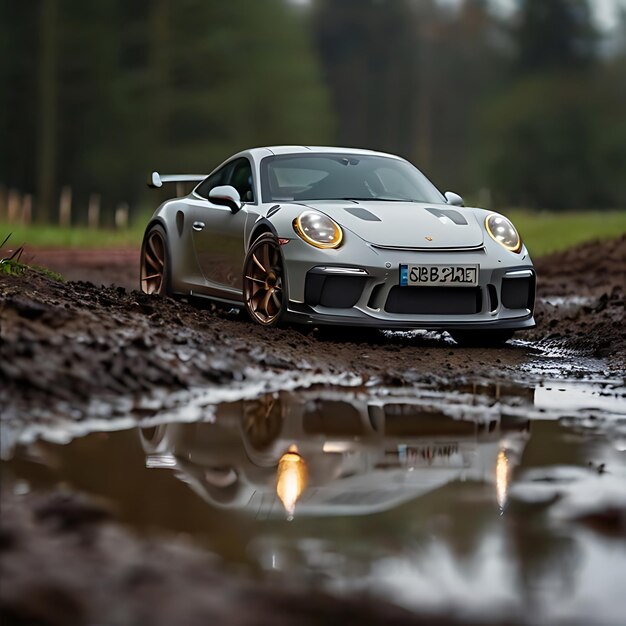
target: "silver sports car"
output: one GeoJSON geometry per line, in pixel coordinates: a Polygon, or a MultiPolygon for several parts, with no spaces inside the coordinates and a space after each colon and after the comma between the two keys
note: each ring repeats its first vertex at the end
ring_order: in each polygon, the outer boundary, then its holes
{"type": "Polygon", "coordinates": [[[529,254],[513,224],[503,215],[482,209],[464,207],[461,197],[449,191],[443,196],[419,170],[401,157],[372,151],[330,147],[284,146],[251,149],[235,154],[208,175],[151,175],[149,186],[160,187],[165,183],[198,183],[189,194],[166,201],[156,210],[146,229],[141,252],[141,289],[147,293],[205,297],[246,309],[253,321],[268,327],[289,321],[308,323],[375,327],[383,329],[435,329],[448,331],[458,343],[491,344],[507,341],[515,330],[534,327],[535,272],[529,254]]]}

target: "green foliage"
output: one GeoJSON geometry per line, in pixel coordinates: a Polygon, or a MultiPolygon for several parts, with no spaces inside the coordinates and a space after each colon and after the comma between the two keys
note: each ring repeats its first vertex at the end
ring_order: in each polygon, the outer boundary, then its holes
{"type": "Polygon", "coordinates": [[[41,69],[38,40],[51,29],[58,62],[53,76],[58,114],[55,118],[57,143],[54,164],[55,198],[63,184],[73,186],[73,205],[85,214],[90,193],[99,193],[110,224],[115,205],[122,200],[135,205],[144,199],[146,173],[152,169],[207,173],[233,152],[250,146],[277,143],[330,143],[332,123],[326,90],[322,82],[303,16],[284,0],[231,0],[218,2],[199,0],[46,0],[45,4],[56,4],[57,24],[39,22],[44,3],[0,0],[0,85],[0,182],[24,192],[36,193],[33,151],[39,151],[41,105],[38,77],[41,69]]]}
{"type": "Polygon", "coordinates": [[[494,190],[494,199],[518,206],[555,209],[578,208],[598,205],[607,200],[603,195],[600,173],[594,163],[592,127],[594,121],[589,113],[589,90],[582,82],[550,77],[532,78],[521,81],[483,109],[483,140],[482,157],[494,190]]]}
{"type": "Polygon", "coordinates": [[[138,221],[129,228],[124,230],[102,229],[90,229],[82,227],[64,227],[48,225],[38,225],[28,226],[0,224],[0,233],[11,227],[13,240],[21,242],[26,242],[28,246],[42,247],[79,248],[139,248],[148,219],[142,223],[138,221]]]}
{"type": "MultiPolygon", "coordinates": [[[[20,261],[25,248],[21,246],[11,252],[10,257],[4,257],[0,256],[0,274],[15,276],[19,276],[29,271],[37,273],[57,281],[62,281],[63,279],[60,275],[45,268],[37,265],[29,265],[20,261]]],[[[12,235],[11,232],[0,245],[0,250],[4,247],[12,235]]]]}
{"type": "Polygon", "coordinates": [[[587,207],[613,207],[626,205],[626,117],[626,72],[620,74],[617,68],[625,69],[623,59],[613,59],[589,72],[597,53],[596,38],[587,0],[523,0],[519,24],[515,32],[516,54],[513,79],[503,84],[499,93],[484,105],[478,118],[481,141],[476,152],[478,169],[498,204],[558,210],[587,207]]]}
{"type": "Polygon", "coordinates": [[[234,151],[255,145],[289,143],[350,145],[401,153],[423,169],[441,189],[454,189],[468,197],[489,188],[498,204],[558,209],[577,207],[612,208],[626,205],[626,13],[621,46],[616,33],[610,48],[592,25],[590,0],[518,0],[517,11],[504,20],[493,11],[496,2],[469,0],[452,3],[435,0],[312,0],[308,9],[290,0],[0,0],[0,185],[34,195],[35,214],[44,215],[42,200],[50,196],[50,221],[55,221],[60,187],[72,186],[75,223],[85,223],[89,195],[101,195],[104,225],[112,225],[114,208],[120,202],[130,202],[132,216],[138,206],[154,205],[165,196],[145,189],[145,174],[152,169],[207,173],[234,151]]]}
{"type": "Polygon", "coordinates": [[[314,19],[315,37],[340,123],[337,129],[337,142],[341,145],[369,147],[409,154],[411,150],[414,118],[409,107],[415,96],[415,77],[420,59],[418,31],[416,27],[416,16],[409,0],[320,0],[315,4],[314,19]],[[397,123],[401,118],[405,124],[397,123]]]}
{"type": "Polygon", "coordinates": [[[517,54],[517,67],[520,72],[543,72],[547,70],[576,70],[591,64],[597,55],[597,35],[594,28],[588,0],[522,0],[516,35],[518,47],[517,54]]]}
{"type": "Polygon", "coordinates": [[[626,211],[607,211],[597,212],[593,211],[575,212],[536,212],[525,210],[504,211],[515,225],[530,252],[531,256],[536,257],[565,249],[585,241],[607,239],[622,236],[626,231],[626,211]]]}
{"type": "Polygon", "coordinates": [[[20,276],[28,272],[36,273],[52,280],[60,282],[64,281],[63,277],[59,274],[41,266],[35,265],[30,265],[13,260],[0,260],[0,274],[3,274],[11,276],[20,276]]]}
{"type": "Polygon", "coordinates": [[[442,186],[462,189],[468,185],[473,154],[471,131],[476,110],[483,98],[488,97],[500,80],[503,67],[502,52],[496,45],[501,29],[481,0],[466,0],[457,13],[445,10],[433,0],[317,0],[313,22],[316,40],[338,119],[337,142],[341,145],[367,147],[400,154],[411,160],[442,186]]]}

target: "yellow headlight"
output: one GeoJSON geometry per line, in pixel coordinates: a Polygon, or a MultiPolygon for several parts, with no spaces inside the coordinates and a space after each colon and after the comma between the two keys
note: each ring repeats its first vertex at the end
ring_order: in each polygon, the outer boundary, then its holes
{"type": "Polygon", "coordinates": [[[329,217],[316,211],[305,211],[298,216],[294,221],[293,226],[296,233],[305,241],[311,245],[320,248],[336,248],[340,246],[343,238],[343,233],[341,227],[329,217]]]}
{"type": "Polygon", "coordinates": [[[510,220],[499,214],[494,213],[487,216],[485,223],[486,230],[493,239],[508,250],[517,253],[521,252],[522,247],[522,241],[516,229],[510,220]]]}

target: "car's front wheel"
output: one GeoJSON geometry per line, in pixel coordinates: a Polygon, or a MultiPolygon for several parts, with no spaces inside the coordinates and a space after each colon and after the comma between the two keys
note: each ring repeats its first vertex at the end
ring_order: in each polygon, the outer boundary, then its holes
{"type": "Polygon", "coordinates": [[[164,228],[158,224],[154,224],[145,232],[141,250],[141,264],[140,287],[143,292],[149,294],[170,295],[170,290],[169,283],[170,277],[169,258],[166,234],[164,228]]]}
{"type": "Polygon", "coordinates": [[[248,251],[244,263],[244,274],[243,279],[245,307],[252,320],[264,326],[276,326],[281,322],[285,312],[287,295],[282,258],[279,241],[270,233],[264,233],[255,240],[248,251]]]}
{"type": "Polygon", "coordinates": [[[476,347],[497,347],[502,345],[513,337],[515,331],[507,330],[450,330],[449,333],[455,342],[461,346],[476,347]]]}

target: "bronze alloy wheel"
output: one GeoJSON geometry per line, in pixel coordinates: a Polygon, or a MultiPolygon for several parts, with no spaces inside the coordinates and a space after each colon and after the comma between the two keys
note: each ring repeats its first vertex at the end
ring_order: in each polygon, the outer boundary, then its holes
{"type": "Polygon", "coordinates": [[[284,291],[284,277],[282,259],[279,244],[273,235],[267,233],[260,236],[252,245],[247,254],[244,266],[244,296],[246,308],[252,319],[262,325],[271,326],[279,323],[283,314],[286,295],[284,291]]]}
{"type": "Polygon", "coordinates": [[[144,293],[151,294],[160,294],[165,295],[167,292],[167,249],[165,239],[165,234],[161,226],[155,225],[146,233],[142,247],[141,260],[141,289],[144,293]]]}

